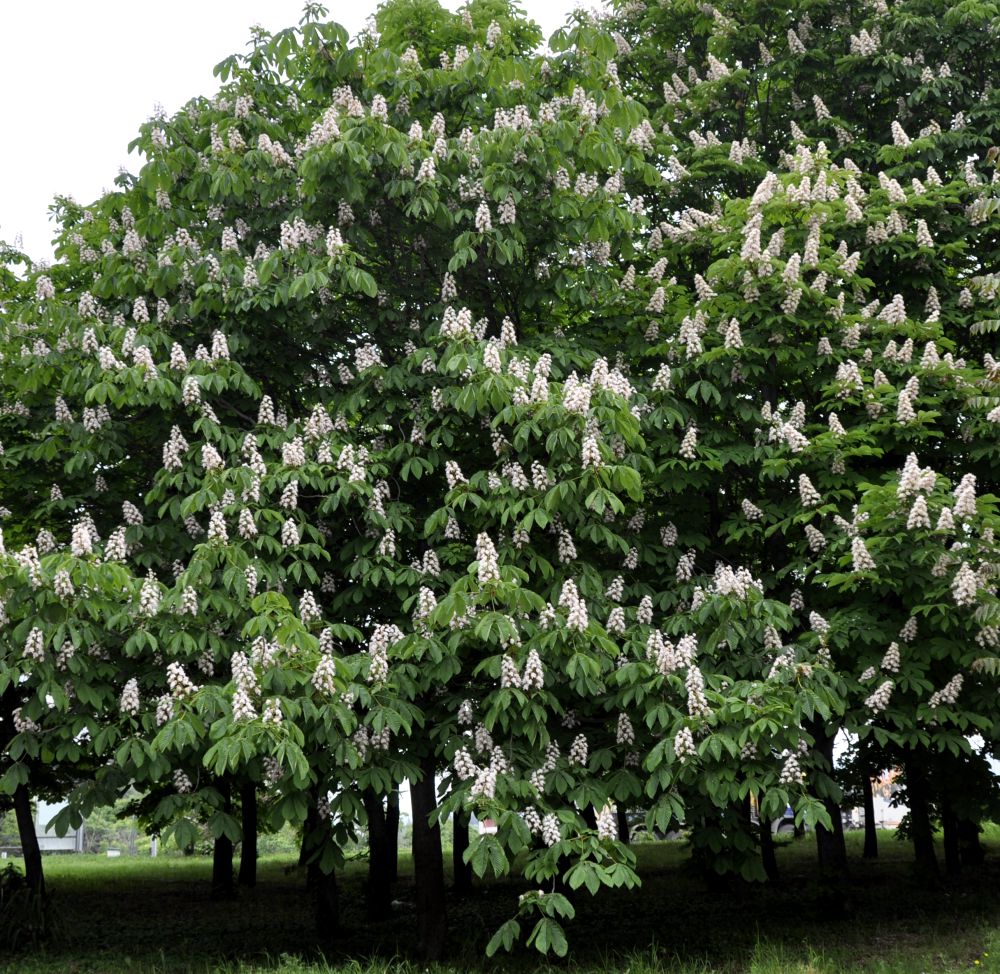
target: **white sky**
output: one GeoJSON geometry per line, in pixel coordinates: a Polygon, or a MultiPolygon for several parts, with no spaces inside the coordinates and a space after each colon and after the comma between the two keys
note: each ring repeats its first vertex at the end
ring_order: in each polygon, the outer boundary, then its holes
{"type": "MultiPolygon", "coordinates": [[[[26,250],[34,259],[52,259],[48,207],[54,195],[69,195],[84,203],[94,199],[111,184],[122,164],[135,171],[126,148],[158,101],[171,115],[192,96],[212,94],[218,86],[211,69],[228,55],[245,50],[251,24],[259,23],[272,32],[299,23],[304,0],[175,0],[169,5],[140,0],[49,0],[41,7],[12,0],[0,0],[0,90],[5,92],[1,119],[6,148],[0,149],[0,238],[11,242],[20,233],[26,250]]],[[[377,7],[377,0],[326,0],[331,18],[344,24],[354,37],[377,7]]],[[[523,9],[541,25],[546,37],[562,25],[575,0],[522,0],[523,9]]],[[[457,10],[462,0],[442,0],[444,6],[457,10]]]]}

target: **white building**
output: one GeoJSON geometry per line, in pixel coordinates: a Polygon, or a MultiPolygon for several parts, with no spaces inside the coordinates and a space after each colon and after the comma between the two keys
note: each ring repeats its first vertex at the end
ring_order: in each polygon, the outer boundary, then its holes
{"type": "Polygon", "coordinates": [[[78,829],[70,829],[62,838],[56,834],[55,830],[50,828],[50,824],[54,818],[63,808],[67,807],[67,802],[52,804],[40,800],[36,802],[35,822],[35,830],[39,845],[42,852],[52,852],[56,851],[71,852],[83,852],[83,825],[78,829]]]}

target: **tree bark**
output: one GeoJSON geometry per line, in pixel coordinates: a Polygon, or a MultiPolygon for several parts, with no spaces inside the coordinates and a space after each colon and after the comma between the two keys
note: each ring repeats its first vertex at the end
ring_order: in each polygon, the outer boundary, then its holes
{"type": "Polygon", "coordinates": [[[335,942],[339,927],[339,890],[335,872],[324,873],[316,860],[307,866],[307,889],[313,894],[316,927],[318,939],[322,946],[329,946],[335,942]]]}
{"type": "Polygon", "coordinates": [[[435,764],[432,758],[421,761],[421,778],[410,785],[413,820],[413,835],[412,848],[415,878],[419,942],[422,955],[427,961],[439,961],[443,956],[446,942],[447,926],[444,876],[440,827],[430,819],[436,808],[435,764]]]}
{"type": "Polygon", "coordinates": [[[758,825],[761,853],[762,866],[769,881],[777,882],[779,875],[771,823],[760,816],[758,811],[758,825]]]}
{"type": "Polygon", "coordinates": [[[398,878],[398,840],[400,813],[399,804],[399,787],[395,787],[387,794],[386,807],[387,859],[387,874],[390,882],[396,882],[398,878]]]}
{"type": "Polygon", "coordinates": [[[238,885],[246,887],[255,887],[257,879],[258,841],[258,821],[257,788],[253,782],[246,782],[241,789],[241,804],[242,836],[238,885]]]}
{"type": "Polygon", "coordinates": [[[25,877],[28,887],[32,894],[39,896],[45,896],[44,873],[41,852],[37,838],[35,822],[31,810],[31,802],[26,784],[17,785],[14,794],[14,808],[25,867],[25,877]]]}
{"type": "Polygon", "coordinates": [[[325,843],[334,841],[329,829],[325,827],[317,808],[317,802],[322,792],[320,788],[313,789],[304,825],[298,865],[306,867],[306,890],[312,896],[317,935],[320,945],[326,947],[332,946],[339,931],[339,891],[335,871],[324,872],[320,865],[325,843]]]}
{"type": "Polygon", "coordinates": [[[591,805],[586,805],[581,810],[581,814],[589,830],[596,830],[597,826],[597,814],[595,808],[591,805]]]}
{"type": "Polygon", "coordinates": [[[907,753],[904,763],[907,791],[907,801],[910,811],[910,829],[918,871],[927,878],[936,880],[939,876],[939,869],[934,847],[933,831],[931,823],[927,781],[918,756],[912,750],[907,753]]]}
{"type": "Polygon", "coordinates": [[[862,768],[862,780],[864,815],[864,845],[863,858],[868,859],[878,859],[878,846],[877,825],[875,817],[873,785],[868,766],[866,762],[862,768]]]}
{"type": "Polygon", "coordinates": [[[626,844],[630,844],[630,831],[627,812],[625,808],[619,805],[616,812],[618,840],[626,844]]]}
{"type": "Polygon", "coordinates": [[[366,891],[366,907],[369,920],[376,922],[386,920],[391,914],[391,891],[389,867],[389,845],[386,824],[386,816],[382,796],[369,788],[362,795],[368,821],[368,834],[369,854],[368,877],[366,891]]]}
{"type": "Polygon", "coordinates": [[[467,894],[472,891],[473,877],[472,865],[464,861],[464,853],[469,848],[470,840],[469,832],[470,822],[470,815],[466,812],[456,812],[453,816],[453,888],[456,893],[467,894]]]}
{"type": "MultiPolygon", "coordinates": [[[[828,829],[820,824],[816,828],[818,862],[820,869],[828,879],[838,881],[847,877],[848,863],[841,808],[839,802],[828,796],[821,798],[831,821],[832,828],[828,829]]],[[[815,750],[823,757],[826,766],[824,770],[829,774],[833,769],[834,736],[824,727],[815,734],[816,740],[815,750]]]]}
{"type": "Polygon", "coordinates": [[[960,876],[962,870],[957,817],[948,799],[945,795],[941,801],[941,817],[945,862],[945,873],[949,878],[954,879],[960,876]]]}
{"type": "MultiPolygon", "coordinates": [[[[230,897],[234,893],[233,876],[234,850],[233,841],[227,836],[223,834],[215,839],[213,849],[212,896],[218,898],[230,897]]],[[[223,811],[227,814],[231,814],[232,809],[231,786],[229,781],[223,781],[218,784],[223,796],[223,811]]]]}
{"type": "Polygon", "coordinates": [[[983,865],[985,853],[980,841],[980,829],[979,824],[969,819],[959,818],[957,825],[961,860],[963,867],[983,865]]]}

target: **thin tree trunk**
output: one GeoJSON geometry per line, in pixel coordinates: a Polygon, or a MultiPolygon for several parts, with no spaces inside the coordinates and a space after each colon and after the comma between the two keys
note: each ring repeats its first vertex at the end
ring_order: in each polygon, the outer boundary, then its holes
{"type": "Polygon", "coordinates": [[[388,793],[386,803],[387,863],[387,874],[390,882],[396,882],[398,878],[398,841],[400,814],[399,803],[399,787],[395,787],[388,793]]]}
{"type": "Polygon", "coordinates": [[[957,818],[948,799],[944,797],[941,802],[941,821],[943,832],[943,839],[946,875],[953,879],[961,875],[961,861],[957,818]]]}
{"type": "Polygon", "coordinates": [[[316,860],[307,866],[307,888],[313,895],[317,936],[321,945],[328,946],[335,942],[339,927],[339,890],[335,872],[324,873],[316,860]]]}
{"type": "Polygon", "coordinates": [[[324,872],[320,865],[325,843],[334,841],[328,825],[320,817],[316,806],[322,790],[317,786],[312,792],[303,829],[302,844],[300,849],[299,866],[306,865],[306,890],[312,896],[317,936],[321,946],[330,947],[335,941],[339,928],[339,891],[335,871],[324,872]]]}
{"type": "Polygon", "coordinates": [[[627,812],[625,808],[619,805],[616,812],[618,840],[626,844],[630,844],[630,832],[627,812]]]}
{"type": "Polygon", "coordinates": [[[453,816],[453,890],[459,894],[466,894],[471,891],[473,882],[473,873],[471,864],[464,862],[464,854],[469,847],[470,841],[469,831],[470,823],[470,815],[466,812],[456,812],[453,816]]]}
{"type": "MultiPolygon", "coordinates": [[[[234,891],[233,880],[234,847],[233,842],[228,836],[222,834],[214,840],[213,852],[212,895],[217,898],[232,896],[234,891]]],[[[231,787],[229,780],[219,782],[219,789],[223,795],[223,810],[226,814],[230,814],[232,810],[231,787]]]]}
{"type": "MultiPolygon", "coordinates": [[[[841,808],[839,802],[833,798],[824,795],[822,800],[831,821],[831,829],[818,824],[816,828],[818,862],[821,870],[829,880],[836,881],[847,878],[848,864],[841,808]]],[[[829,774],[833,771],[833,761],[834,735],[830,734],[826,728],[820,728],[816,734],[816,742],[815,749],[822,757],[826,766],[823,770],[829,774]]]]}
{"type": "MultiPolygon", "coordinates": [[[[314,805],[310,804],[307,813],[306,819],[303,825],[302,837],[298,862],[299,867],[303,867],[308,864],[311,853],[310,839],[319,822],[319,818],[318,813],[314,805]]],[[[307,885],[309,881],[307,873],[307,885]]]]}
{"type": "Polygon", "coordinates": [[[369,920],[377,922],[387,919],[391,914],[391,890],[389,870],[389,848],[386,827],[386,817],[382,796],[370,788],[363,793],[363,801],[366,811],[368,822],[369,863],[366,893],[366,907],[369,920]]]}
{"type": "Polygon", "coordinates": [[[35,822],[32,815],[30,798],[26,784],[16,786],[13,798],[16,818],[25,867],[25,876],[28,887],[32,894],[44,896],[45,890],[44,873],[41,852],[37,837],[35,822]]]}
{"type": "Polygon", "coordinates": [[[223,834],[214,840],[213,849],[212,895],[217,898],[223,898],[231,896],[234,892],[233,881],[234,855],[234,846],[232,840],[223,834]]]}
{"type": "Polygon", "coordinates": [[[242,836],[238,885],[246,887],[255,887],[257,879],[258,841],[258,813],[256,784],[248,782],[242,786],[241,795],[242,836]]]}
{"type": "Polygon", "coordinates": [[[863,858],[868,859],[878,859],[878,847],[877,824],[875,818],[874,797],[872,781],[867,763],[862,768],[862,779],[864,814],[864,845],[863,858]]]}
{"type": "Polygon", "coordinates": [[[768,880],[772,882],[777,882],[779,875],[776,853],[770,821],[765,820],[758,812],[758,826],[760,842],[762,865],[768,880]]]}
{"type": "Polygon", "coordinates": [[[983,865],[985,853],[980,841],[980,828],[977,822],[963,818],[958,819],[958,830],[961,860],[963,867],[983,865]]]}
{"type": "Polygon", "coordinates": [[[931,823],[927,782],[918,758],[911,749],[907,754],[904,764],[907,789],[907,801],[910,811],[910,829],[918,871],[924,874],[926,878],[935,879],[939,878],[939,869],[934,847],[933,831],[931,823]]]}
{"type": "Polygon", "coordinates": [[[435,763],[431,758],[421,761],[421,778],[410,785],[413,820],[413,832],[412,849],[415,877],[418,930],[421,952],[427,961],[439,961],[443,956],[446,942],[447,926],[444,876],[440,827],[430,819],[436,808],[435,763]]]}

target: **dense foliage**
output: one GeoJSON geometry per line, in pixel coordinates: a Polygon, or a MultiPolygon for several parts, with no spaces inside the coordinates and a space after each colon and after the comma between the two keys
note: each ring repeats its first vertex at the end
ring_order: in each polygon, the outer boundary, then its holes
{"type": "MultiPolygon", "coordinates": [[[[798,823],[817,830],[822,866],[844,867],[833,739],[843,729],[856,741],[862,777],[900,767],[918,859],[935,870],[931,825],[941,819],[955,869],[996,797],[987,762],[998,742],[997,468],[1000,406],[997,167],[996,4],[902,0],[894,4],[625,2],[600,21],[577,12],[538,54],[539,32],[507,0],[475,0],[455,16],[428,0],[392,0],[354,43],[314,5],[296,30],[255,34],[250,53],[220,63],[221,92],[141,126],[142,169],[89,206],[58,200],[57,263],[43,268],[8,247],[0,302],[0,491],[6,547],[0,543],[0,785],[22,815],[31,793],[66,794],[65,824],[138,788],[144,824],[188,847],[203,820],[215,835],[220,884],[231,878],[232,843],[294,823],[327,920],[346,841],[382,835],[399,784],[411,782],[420,938],[428,955],[442,952],[445,927],[439,822],[473,811],[499,828],[473,840],[465,858],[478,876],[520,868],[537,886],[490,943],[564,953],[574,891],[637,884],[623,812],[643,808],[649,829],[686,828],[705,868],[759,880],[775,873],[768,823],[791,805],[798,823]]],[[[372,909],[389,909],[387,881],[372,909]]]]}

